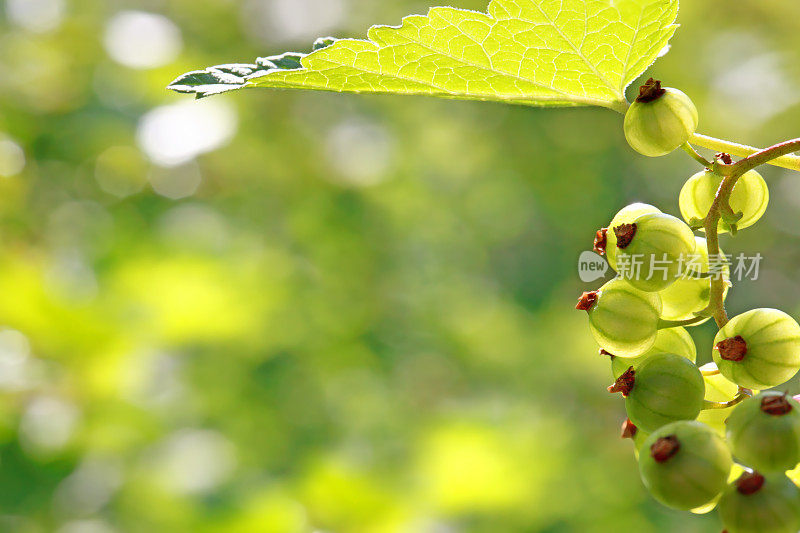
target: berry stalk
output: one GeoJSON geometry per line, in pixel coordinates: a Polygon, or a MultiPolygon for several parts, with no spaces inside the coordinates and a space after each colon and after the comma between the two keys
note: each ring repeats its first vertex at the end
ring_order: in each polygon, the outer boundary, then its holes
{"type": "MultiPolygon", "coordinates": [[[[728,153],[740,157],[748,157],[763,151],[751,146],[736,143],[696,133],[694,133],[690,138],[689,142],[695,145],[701,146],[715,151],[728,153]]],[[[800,146],[797,147],[776,157],[758,164],[765,163],[792,170],[800,171],[800,156],[788,155],[793,152],[800,150],[800,146]]]]}
{"type": "MultiPolygon", "coordinates": [[[[732,212],[730,205],[730,197],[734,187],[741,176],[761,165],[769,163],[774,164],[783,160],[790,154],[800,149],[800,138],[787,141],[762,150],[755,150],[743,159],[735,163],[731,161],[728,154],[720,154],[710,167],[713,172],[724,177],[720,185],[715,198],[703,222],[706,235],[710,266],[718,271],[724,267],[724,262],[720,253],[717,226],[722,217],[734,218],[739,215],[732,212]]],[[[725,281],[720,277],[712,278],[708,310],[704,313],[713,317],[720,329],[729,321],[724,305],[725,281]]],[[[785,167],[800,171],[800,157],[790,156],[796,167],[785,167]]]]}
{"type": "Polygon", "coordinates": [[[752,397],[752,391],[740,387],[738,394],[731,400],[726,402],[715,402],[704,400],[703,410],[716,409],[725,409],[734,406],[748,398],[752,397]]]}

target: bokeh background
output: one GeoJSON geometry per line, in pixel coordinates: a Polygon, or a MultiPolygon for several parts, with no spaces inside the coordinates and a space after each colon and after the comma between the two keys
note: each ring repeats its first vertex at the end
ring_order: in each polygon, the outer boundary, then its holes
{"type": "MultiPolygon", "coordinates": [[[[362,36],[372,23],[396,24],[403,15],[424,12],[434,2],[403,0],[0,0],[0,530],[25,533],[196,532],[716,532],[717,519],[674,512],[653,503],[640,484],[630,441],[619,440],[623,403],[605,391],[611,375],[573,304],[586,285],[576,277],[577,256],[590,247],[594,231],[629,201],[644,200],[677,214],[677,192],[696,166],[684,153],[649,161],[626,147],[617,114],[602,110],[543,110],[415,98],[248,91],[197,102],[163,88],[186,70],[308,47],[317,35],[362,36]]],[[[651,72],[692,95],[701,110],[701,131],[761,146],[800,135],[800,3],[790,0],[684,1],[673,49],[651,72]]],[[[765,256],[760,279],[739,284],[728,299],[733,313],[764,305],[800,312],[800,175],[768,168],[773,200],[764,222],[723,244],[727,252],[759,251],[765,256]]],[[[710,358],[711,325],[694,329],[702,360],[710,358]]],[[[453,0],[454,6],[483,10],[486,0],[453,0]]]]}

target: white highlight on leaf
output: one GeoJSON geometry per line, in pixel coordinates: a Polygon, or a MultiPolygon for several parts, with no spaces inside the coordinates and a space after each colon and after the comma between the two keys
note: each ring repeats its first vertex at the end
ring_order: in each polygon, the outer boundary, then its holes
{"type": "Polygon", "coordinates": [[[27,30],[38,33],[42,33],[54,30],[60,26],[64,18],[66,7],[65,0],[6,0],[6,10],[8,18],[12,23],[27,30]]]}
{"type": "Polygon", "coordinates": [[[17,143],[10,139],[4,137],[0,132],[0,177],[12,177],[22,172],[26,164],[26,158],[23,150],[17,143]]]}
{"type": "Polygon", "coordinates": [[[113,16],[106,28],[104,43],[107,52],[112,59],[125,66],[136,69],[149,69],[165,65],[173,61],[178,55],[182,48],[182,40],[181,33],[177,26],[164,16],[157,14],[138,11],[122,11],[113,16]]]}
{"type": "Polygon", "coordinates": [[[141,149],[155,164],[165,167],[173,167],[182,165],[192,160],[199,155],[216,149],[226,144],[236,133],[238,126],[238,116],[227,100],[207,99],[199,101],[185,101],[156,108],[143,116],[138,124],[137,141],[141,149]]]}

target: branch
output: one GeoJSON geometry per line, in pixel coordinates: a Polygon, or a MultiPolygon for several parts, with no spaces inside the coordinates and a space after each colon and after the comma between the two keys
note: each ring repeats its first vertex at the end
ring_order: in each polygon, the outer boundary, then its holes
{"type": "MultiPolygon", "coordinates": [[[[783,157],[796,151],[800,150],[800,138],[790,140],[756,152],[741,160],[732,164],[726,164],[717,162],[714,170],[724,176],[741,175],[761,165],[777,161],[783,157]]],[[[796,158],[799,162],[800,158],[796,158]]]]}
{"type": "Polygon", "coordinates": [[[721,275],[724,266],[720,256],[718,224],[722,214],[722,205],[728,205],[731,193],[740,175],[733,175],[724,178],[719,188],[715,198],[704,221],[709,261],[709,271],[719,272],[720,274],[711,278],[709,301],[707,311],[709,315],[713,316],[718,327],[722,328],[729,321],[724,304],[725,281],[721,275]]]}
{"type": "MultiPolygon", "coordinates": [[[[757,148],[728,141],[700,134],[695,134],[688,140],[693,144],[700,146],[719,152],[729,153],[736,156],[743,157],[747,157],[762,152],[757,148]]],[[[763,162],[796,171],[800,171],[800,156],[787,155],[794,151],[800,150],[800,145],[792,150],[785,152],[775,159],[763,162]]]]}

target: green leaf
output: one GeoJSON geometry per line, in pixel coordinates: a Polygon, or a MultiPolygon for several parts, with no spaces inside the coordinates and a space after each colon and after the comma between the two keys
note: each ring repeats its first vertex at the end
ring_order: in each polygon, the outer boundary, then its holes
{"type": "Polygon", "coordinates": [[[450,98],[497,101],[536,106],[597,105],[619,110],[626,108],[625,89],[653,63],[674,33],[679,0],[492,0],[486,13],[446,7],[433,7],[426,16],[407,16],[399,27],[375,26],[368,31],[369,40],[320,38],[311,54],[290,54],[258,59],[255,65],[223,65],[182,75],[169,88],[201,97],[244,87],[289,88],[361,93],[426,95],[450,98]]]}

